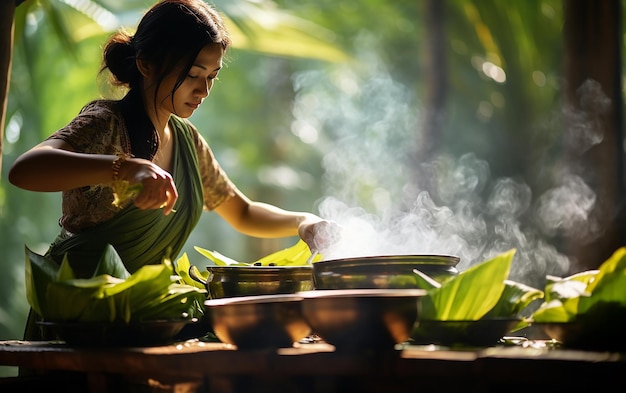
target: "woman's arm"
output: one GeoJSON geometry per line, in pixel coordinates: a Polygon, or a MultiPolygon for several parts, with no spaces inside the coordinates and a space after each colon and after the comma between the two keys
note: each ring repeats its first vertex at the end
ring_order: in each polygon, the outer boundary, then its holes
{"type": "Polygon", "coordinates": [[[8,176],[9,181],[16,186],[30,191],[45,192],[62,191],[92,185],[112,182],[111,164],[117,157],[113,155],[92,155],[73,152],[68,144],[58,139],[53,139],[45,141],[34,147],[17,158],[10,169],[8,176]]]}
{"type": "Polygon", "coordinates": [[[272,238],[294,236],[298,235],[308,244],[311,250],[318,250],[333,241],[332,237],[337,234],[337,225],[329,221],[323,219],[312,213],[288,211],[266,203],[252,201],[238,190],[235,196],[231,197],[214,210],[236,230],[247,235],[262,238],[272,238]]]}
{"type": "MultiPolygon", "coordinates": [[[[118,157],[114,155],[88,154],[74,152],[68,144],[59,139],[52,139],[43,142],[18,157],[10,169],[8,177],[10,182],[16,186],[30,191],[47,192],[65,191],[71,189],[100,184],[110,184],[113,180],[113,163],[118,157]]],[[[172,177],[169,173],[148,160],[129,158],[120,165],[118,173],[118,179],[127,181],[131,184],[142,183],[142,191],[134,200],[134,204],[141,209],[152,209],[163,208],[166,215],[170,213],[178,196],[172,177]]]]}

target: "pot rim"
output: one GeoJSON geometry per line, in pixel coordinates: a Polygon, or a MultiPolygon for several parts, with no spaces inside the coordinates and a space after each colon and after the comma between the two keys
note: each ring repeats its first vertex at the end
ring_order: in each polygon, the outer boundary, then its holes
{"type": "Polygon", "coordinates": [[[421,297],[427,295],[427,291],[423,289],[410,288],[406,289],[394,288],[364,288],[360,289],[318,289],[307,291],[302,291],[295,293],[304,299],[327,298],[363,298],[361,297],[370,298],[406,297],[421,297]]]}
{"type": "Polygon", "coordinates": [[[397,255],[388,255],[366,256],[342,258],[314,262],[313,267],[331,266],[335,265],[344,267],[352,264],[356,265],[356,264],[360,265],[369,263],[373,264],[379,262],[390,264],[397,264],[414,263],[449,266],[454,267],[460,262],[460,257],[452,255],[438,254],[401,254],[397,255]]]}
{"type": "Polygon", "coordinates": [[[215,307],[240,304],[244,305],[257,304],[286,303],[284,302],[298,302],[302,301],[303,297],[294,293],[288,294],[278,294],[256,295],[229,297],[210,299],[205,300],[204,305],[207,307],[215,307]]]}
{"type": "Polygon", "coordinates": [[[240,273],[256,273],[260,272],[267,273],[279,273],[287,271],[291,272],[298,271],[309,272],[314,268],[308,265],[295,265],[273,266],[226,266],[210,265],[205,268],[210,272],[229,272],[236,271],[240,273]]]}

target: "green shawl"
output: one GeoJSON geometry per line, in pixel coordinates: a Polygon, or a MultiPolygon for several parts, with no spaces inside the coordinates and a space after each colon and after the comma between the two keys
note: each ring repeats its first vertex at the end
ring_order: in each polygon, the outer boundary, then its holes
{"type": "Polygon", "coordinates": [[[50,246],[47,255],[60,262],[67,252],[69,261],[78,277],[91,277],[106,245],[111,243],[131,274],[144,265],[161,263],[163,257],[176,258],[202,214],[203,192],[197,154],[195,148],[193,130],[179,118],[172,116],[170,123],[174,137],[173,169],[172,173],[179,195],[178,199],[174,207],[175,211],[166,216],[161,209],[151,210],[141,210],[131,204],[109,220],[78,234],[68,235],[62,232],[50,246]]]}

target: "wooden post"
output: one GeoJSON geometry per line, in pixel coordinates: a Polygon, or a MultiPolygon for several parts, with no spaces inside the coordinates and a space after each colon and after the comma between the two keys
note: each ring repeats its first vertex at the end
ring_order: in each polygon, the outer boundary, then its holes
{"type": "Polygon", "coordinates": [[[567,240],[567,252],[574,260],[573,271],[596,268],[618,248],[625,244],[623,204],[626,200],[624,194],[624,173],[622,121],[621,40],[622,31],[621,24],[622,7],[620,0],[564,0],[564,70],[565,128],[564,132],[566,161],[564,165],[570,172],[581,177],[597,195],[596,203],[587,223],[580,225],[580,232],[587,231],[567,240]],[[589,137],[595,138],[595,142],[590,142],[589,137]]]}
{"type": "Polygon", "coordinates": [[[15,0],[0,0],[0,175],[2,171],[2,144],[4,137],[4,128],[6,116],[11,65],[12,61],[13,39],[14,25],[13,23],[16,4],[15,0]]]}

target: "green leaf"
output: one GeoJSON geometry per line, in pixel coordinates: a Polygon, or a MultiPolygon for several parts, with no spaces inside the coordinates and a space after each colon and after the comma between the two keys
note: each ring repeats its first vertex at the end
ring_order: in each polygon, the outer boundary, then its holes
{"type": "Polygon", "coordinates": [[[441,284],[434,279],[417,269],[415,269],[412,271],[416,274],[415,279],[418,285],[418,287],[426,290],[437,289],[441,287],[441,284]]]}
{"type": "MultiPolygon", "coordinates": [[[[277,266],[298,265],[296,266],[306,265],[308,258],[312,255],[308,245],[300,239],[295,245],[270,254],[250,263],[240,262],[230,258],[216,251],[211,251],[194,245],[195,250],[212,261],[219,266],[251,266],[258,265],[267,266],[271,264],[277,266]]],[[[317,262],[324,257],[319,253],[312,261],[317,262]]]]}
{"type": "MultiPolygon", "coordinates": [[[[536,322],[569,322],[584,317],[590,312],[600,313],[604,310],[626,308],[626,265],[626,246],[615,251],[611,257],[601,264],[598,270],[584,271],[562,279],[550,277],[545,287],[546,300],[531,317],[536,322]]],[[[607,323],[610,319],[610,315],[606,315],[607,323]]]]}
{"type": "MultiPolygon", "coordinates": [[[[306,242],[305,243],[301,238],[295,245],[273,253],[255,261],[255,264],[260,264],[264,266],[272,264],[277,266],[296,265],[305,265],[308,259],[311,255],[311,252],[306,242]]],[[[319,254],[314,258],[313,262],[320,260],[323,257],[319,254]]]]}
{"type": "Polygon", "coordinates": [[[206,293],[205,289],[177,282],[181,278],[174,274],[173,264],[165,257],[160,265],[145,265],[130,276],[113,247],[107,247],[100,258],[96,272],[101,274],[85,279],[75,279],[72,270],[66,257],[60,267],[54,262],[27,249],[27,271],[29,299],[38,308],[32,307],[47,320],[55,321],[110,322],[155,319],[178,319],[201,315],[206,293]],[[115,276],[128,276],[123,278],[115,276]]]}
{"type": "Polygon", "coordinates": [[[240,262],[225,256],[220,253],[216,251],[211,251],[194,245],[194,249],[204,256],[211,260],[215,264],[219,266],[249,266],[253,264],[248,263],[240,262]]]}
{"type": "Polygon", "coordinates": [[[224,19],[235,46],[239,48],[251,50],[273,55],[295,57],[319,59],[337,63],[349,61],[349,56],[333,43],[334,39],[333,33],[323,27],[274,7],[268,7],[268,2],[234,2],[228,1],[219,5],[224,12],[224,19]]]}
{"type": "Polygon", "coordinates": [[[94,275],[95,276],[102,274],[107,274],[119,278],[124,279],[128,278],[130,274],[126,268],[121,258],[113,246],[109,244],[107,244],[95,270],[94,275]]]}
{"type": "Polygon", "coordinates": [[[205,270],[204,272],[200,272],[196,266],[191,264],[186,252],[174,263],[174,270],[176,274],[180,277],[179,283],[188,285],[193,286],[200,289],[206,289],[205,285],[191,278],[189,272],[192,268],[199,277],[203,277],[207,281],[208,279],[209,272],[205,270]]]}
{"type": "Polygon", "coordinates": [[[595,293],[597,287],[605,285],[604,281],[607,280],[611,281],[618,277],[624,276],[626,269],[626,247],[621,247],[613,253],[613,255],[600,266],[595,277],[591,280],[590,280],[586,290],[590,293],[595,293]]]}
{"type": "Polygon", "coordinates": [[[544,297],[544,293],[540,290],[521,283],[510,280],[504,280],[505,286],[498,302],[486,315],[486,317],[500,318],[515,317],[521,317],[524,310],[534,301],[544,297]]]}
{"type": "Polygon", "coordinates": [[[47,307],[43,315],[45,319],[56,321],[113,321],[115,318],[115,310],[111,311],[108,307],[102,305],[101,296],[104,287],[118,283],[119,279],[106,275],[102,275],[97,277],[88,279],[76,279],[50,283],[47,288],[47,294],[48,300],[47,307]],[[94,314],[98,315],[95,319],[83,317],[94,314]]]}
{"type": "Polygon", "coordinates": [[[197,303],[202,302],[206,299],[206,291],[191,286],[176,284],[171,284],[168,288],[167,292],[145,303],[133,310],[133,319],[138,320],[169,319],[180,319],[193,317],[197,316],[197,303]]]}
{"type": "Polygon", "coordinates": [[[440,287],[429,290],[427,295],[422,300],[421,318],[437,320],[477,320],[481,318],[496,305],[504,290],[506,280],[510,271],[512,260],[516,250],[512,249],[491,259],[475,265],[443,283],[440,287]]]}
{"type": "Polygon", "coordinates": [[[56,280],[57,281],[71,280],[76,278],[75,274],[69,262],[68,256],[66,253],[61,264],[57,275],[56,280]]]}
{"type": "Polygon", "coordinates": [[[25,276],[26,296],[29,304],[38,315],[43,315],[47,307],[47,289],[49,284],[55,281],[60,267],[52,260],[34,252],[25,245],[25,276]]]}
{"type": "Polygon", "coordinates": [[[533,321],[538,323],[553,322],[569,322],[575,318],[577,309],[578,298],[575,298],[568,302],[568,307],[561,301],[556,299],[546,303],[544,303],[533,313],[531,317],[533,321]]]}

